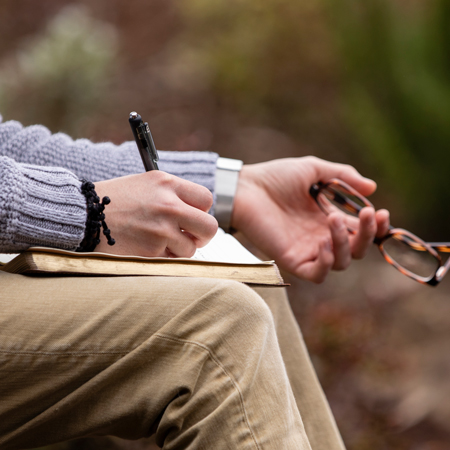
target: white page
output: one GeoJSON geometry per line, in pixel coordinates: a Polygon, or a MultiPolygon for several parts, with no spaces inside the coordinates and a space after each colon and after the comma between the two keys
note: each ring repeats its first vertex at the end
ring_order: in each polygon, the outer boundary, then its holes
{"type": "Polygon", "coordinates": [[[19,254],[0,254],[0,263],[6,263],[15,258],[19,254]]]}
{"type": "MultiPolygon", "coordinates": [[[[255,264],[262,263],[260,259],[255,256],[239,243],[239,241],[219,228],[213,239],[204,247],[197,250],[192,259],[203,261],[208,261],[228,263],[255,264]]],[[[0,254],[0,263],[6,263],[13,259],[18,254],[0,254]]]]}
{"type": "Polygon", "coordinates": [[[239,241],[219,228],[213,239],[204,247],[197,250],[192,259],[207,261],[230,263],[253,264],[263,262],[255,256],[239,243],[239,241]]]}

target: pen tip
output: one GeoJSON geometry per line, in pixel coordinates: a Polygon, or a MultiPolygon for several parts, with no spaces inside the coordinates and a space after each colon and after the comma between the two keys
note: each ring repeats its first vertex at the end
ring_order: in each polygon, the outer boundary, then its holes
{"type": "Polygon", "coordinates": [[[136,119],[138,116],[137,112],[134,111],[130,113],[129,118],[132,119],[136,119]]]}

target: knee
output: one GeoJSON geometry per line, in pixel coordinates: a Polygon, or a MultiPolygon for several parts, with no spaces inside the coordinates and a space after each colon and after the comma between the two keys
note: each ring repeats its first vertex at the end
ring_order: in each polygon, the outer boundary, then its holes
{"type": "Polygon", "coordinates": [[[226,316],[227,320],[234,323],[251,327],[256,326],[266,328],[275,326],[272,314],[265,301],[253,290],[243,283],[227,280],[222,280],[217,286],[216,292],[218,293],[217,299],[220,303],[219,309],[222,309],[222,314],[226,316]]]}

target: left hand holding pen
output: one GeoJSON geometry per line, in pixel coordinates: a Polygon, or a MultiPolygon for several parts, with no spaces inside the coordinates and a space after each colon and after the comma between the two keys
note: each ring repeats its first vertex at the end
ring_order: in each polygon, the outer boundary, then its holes
{"type": "Polygon", "coordinates": [[[330,270],[345,270],[349,265],[352,258],[359,259],[364,256],[376,236],[384,235],[389,229],[389,213],[385,210],[376,211],[369,207],[364,208],[359,215],[360,225],[358,232],[354,235],[350,235],[339,214],[332,214],[327,217],[318,207],[316,203],[309,194],[309,189],[312,184],[338,177],[365,196],[372,194],[376,188],[375,182],[360,175],[352,166],[329,162],[310,156],[299,158],[282,159],[251,165],[245,165],[240,174],[231,221],[232,227],[240,231],[269,257],[274,259],[281,268],[299,277],[318,283],[323,282],[330,270]]]}

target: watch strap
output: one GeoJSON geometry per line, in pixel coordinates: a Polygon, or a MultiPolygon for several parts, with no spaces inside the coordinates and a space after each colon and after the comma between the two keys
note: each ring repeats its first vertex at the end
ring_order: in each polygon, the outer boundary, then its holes
{"type": "Polygon", "coordinates": [[[231,217],[233,209],[234,199],[236,193],[239,174],[243,164],[241,160],[219,157],[216,166],[215,190],[216,196],[216,200],[214,214],[218,222],[220,227],[226,231],[230,231],[231,221],[231,217]]]}

